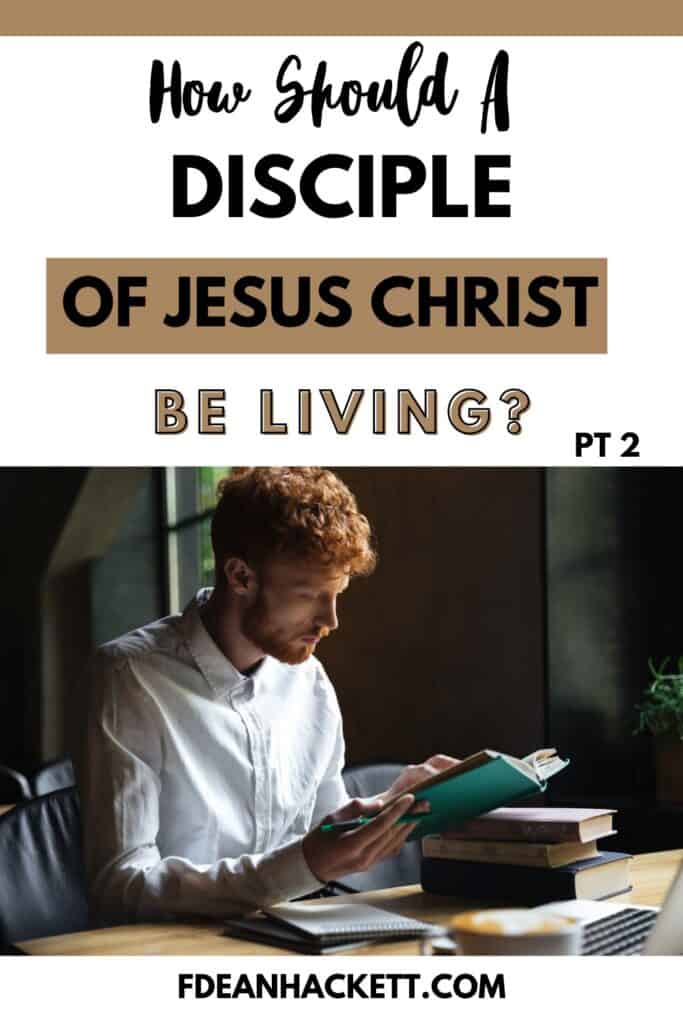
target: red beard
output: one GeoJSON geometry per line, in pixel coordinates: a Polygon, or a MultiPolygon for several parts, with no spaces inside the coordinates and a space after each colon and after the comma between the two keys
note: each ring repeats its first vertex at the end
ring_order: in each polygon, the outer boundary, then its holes
{"type": "Polygon", "coordinates": [[[318,642],[305,642],[301,636],[316,635],[321,638],[329,632],[326,628],[316,630],[312,627],[308,633],[301,633],[294,637],[285,633],[276,627],[269,626],[269,614],[260,594],[254,604],[244,615],[242,630],[247,639],[266,654],[286,664],[295,665],[303,663],[312,655],[318,642]]]}

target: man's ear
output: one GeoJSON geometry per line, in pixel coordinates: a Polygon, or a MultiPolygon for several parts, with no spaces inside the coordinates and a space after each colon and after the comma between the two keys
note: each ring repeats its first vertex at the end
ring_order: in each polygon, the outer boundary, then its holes
{"type": "Polygon", "coordinates": [[[236,594],[246,596],[253,590],[256,585],[257,581],[256,573],[251,569],[245,561],[239,558],[231,556],[224,562],[223,569],[225,579],[230,590],[236,594]]]}

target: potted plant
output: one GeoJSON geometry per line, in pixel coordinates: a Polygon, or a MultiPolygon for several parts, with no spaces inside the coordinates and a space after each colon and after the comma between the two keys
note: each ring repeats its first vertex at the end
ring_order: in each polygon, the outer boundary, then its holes
{"type": "Polygon", "coordinates": [[[640,704],[635,707],[640,717],[635,733],[649,733],[655,737],[656,783],[657,800],[664,802],[683,802],[683,655],[676,659],[666,658],[657,667],[650,657],[648,664],[653,679],[645,691],[640,704]]]}

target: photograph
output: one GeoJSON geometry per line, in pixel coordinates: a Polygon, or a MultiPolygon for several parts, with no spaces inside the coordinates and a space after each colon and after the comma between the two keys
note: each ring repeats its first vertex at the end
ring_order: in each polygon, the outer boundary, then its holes
{"type": "Polygon", "coordinates": [[[679,588],[683,557],[680,521],[683,475],[681,468],[221,467],[25,467],[0,468],[0,556],[5,644],[0,652],[0,936],[3,953],[17,955],[228,955],[615,955],[683,953],[683,664],[679,588]]]}

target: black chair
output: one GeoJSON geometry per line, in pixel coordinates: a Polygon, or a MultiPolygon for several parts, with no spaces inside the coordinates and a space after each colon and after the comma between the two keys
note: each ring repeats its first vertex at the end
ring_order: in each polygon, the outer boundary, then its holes
{"type": "Polygon", "coordinates": [[[4,765],[0,765],[0,804],[15,804],[30,798],[32,795],[29,781],[24,775],[19,772],[4,765]]]}
{"type": "Polygon", "coordinates": [[[34,773],[31,782],[33,796],[40,796],[75,785],[75,775],[72,761],[68,758],[62,758],[45,764],[34,773]]]}
{"type": "MultiPolygon", "coordinates": [[[[357,891],[364,891],[418,883],[420,879],[421,845],[419,841],[406,843],[398,855],[380,862],[365,872],[352,873],[337,880],[341,883],[357,891]]],[[[365,765],[344,769],[343,778],[350,797],[369,797],[385,790],[394,782],[404,765],[396,763],[365,765]]]]}
{"type": "Polygon", "coordinates": [[[81,850],[81,833],[79,800],[75,786],[27,801],[0,817],[0,933],[7,944],[35,938],[87,929],[89,925],[86,889],[81,850]]]}

